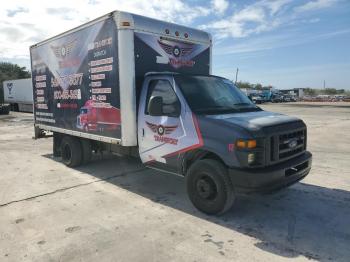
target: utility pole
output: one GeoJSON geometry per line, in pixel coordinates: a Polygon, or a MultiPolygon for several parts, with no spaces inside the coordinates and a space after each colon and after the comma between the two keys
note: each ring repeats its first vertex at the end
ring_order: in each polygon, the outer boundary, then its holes
{"type": "Polygon", "coordinates": [[[236,72],[235,85],[237,82],[238,74],[239,68],[237,68],[236,72]]]}

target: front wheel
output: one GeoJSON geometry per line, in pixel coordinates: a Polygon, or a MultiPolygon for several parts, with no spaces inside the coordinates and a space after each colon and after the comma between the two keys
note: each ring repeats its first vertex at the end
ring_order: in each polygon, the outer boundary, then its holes
{"type": "Polygon", "coordinates": [[[235,198],[234,190],[231,182],[227,174],[227,170],[224,165],[217,161],[212,159],[204,159],[196,162],[190,167],[187,173],[186,178],[187,191],[191,201],[196,208],[205,213],[210,215],[221,214],[229,210],[233,205],[235,198]]]}

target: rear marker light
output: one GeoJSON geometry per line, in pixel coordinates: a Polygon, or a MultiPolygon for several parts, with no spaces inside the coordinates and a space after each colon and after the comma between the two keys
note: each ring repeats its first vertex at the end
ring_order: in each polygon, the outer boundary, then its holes
{"type": "Polygon", "coordinates": [[[169,29],[166,29],[165,32],[167,34],[171,33],[170,32],[169,29]]]}
{"type": "Polygon", "coordinates": [[[188,38],[188,33],[185,33],[184,36],[186,38],[188,38]]]}

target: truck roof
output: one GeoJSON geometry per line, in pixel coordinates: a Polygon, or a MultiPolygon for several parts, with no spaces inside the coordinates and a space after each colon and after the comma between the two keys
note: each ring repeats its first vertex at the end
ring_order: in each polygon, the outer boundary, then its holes
{"type": "Polygon", "coordinates": [[[177,75],[194,76],[207,76],[214,77],[218,78],[225,79],[224,77],[210,74],[205,75],[203,74],[187,74],[189,75],[182,73],[175,72],[169,71],[154,72],[156,71],[152,72],[148,72],[145,74],[145,78],[147,76],[164,75],[177,75]]]}
{"type": "Polygon", "coordinates": [[[128,29],[133,29],[136,31],[140,31],[159,34],[165,37],[178,39],[182,41],[204,43],[211,42],[212,37],[209,33],[198,29],[188,27],[173,23],[163,21],[147,17],[126,12],[116,10],[74,28],[30,46],[32,48],[39,46],[56,39],[80,30],[98,22],[102,21],[112,16],[116,22],[117,28],[128,29]],[[129,26],[125,26],[125,23],[129,23],[129,26]],[[178,35],[175,35],[175,32],[178,32],[178,35]]]}

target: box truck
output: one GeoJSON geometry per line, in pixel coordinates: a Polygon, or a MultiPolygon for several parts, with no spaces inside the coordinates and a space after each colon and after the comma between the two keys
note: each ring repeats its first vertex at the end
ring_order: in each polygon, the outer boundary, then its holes
{"type": "Polygon", "coordinates": [[[22,79],[8,80],[3,82],[4,98],[6,103],[10,104],[11,111],[33,112],[33,97],[32,78],[22,79]]]}
{"type": "Polygon", "coordinates": [[[292,184],[304,178],[311,169],[312,155],[307,150],[307,130],[303,121],[294,117],[264,111],[251,102],[231,81],[211,74],[211,58],[212,42],[210,34],[203,31],[124,12],[116,11],[30,47],[34,97],[35,137],[42,137],[44,130],[53,132],[53,156],[60,156],[65,164],[72,167],[90,162],[92,151],[103,150],[139,157],[147,167],[185,176],[188,195],[195,207],[208,214],[221,214],[231,207],[237,194],[275,190],[292,184]]]}

